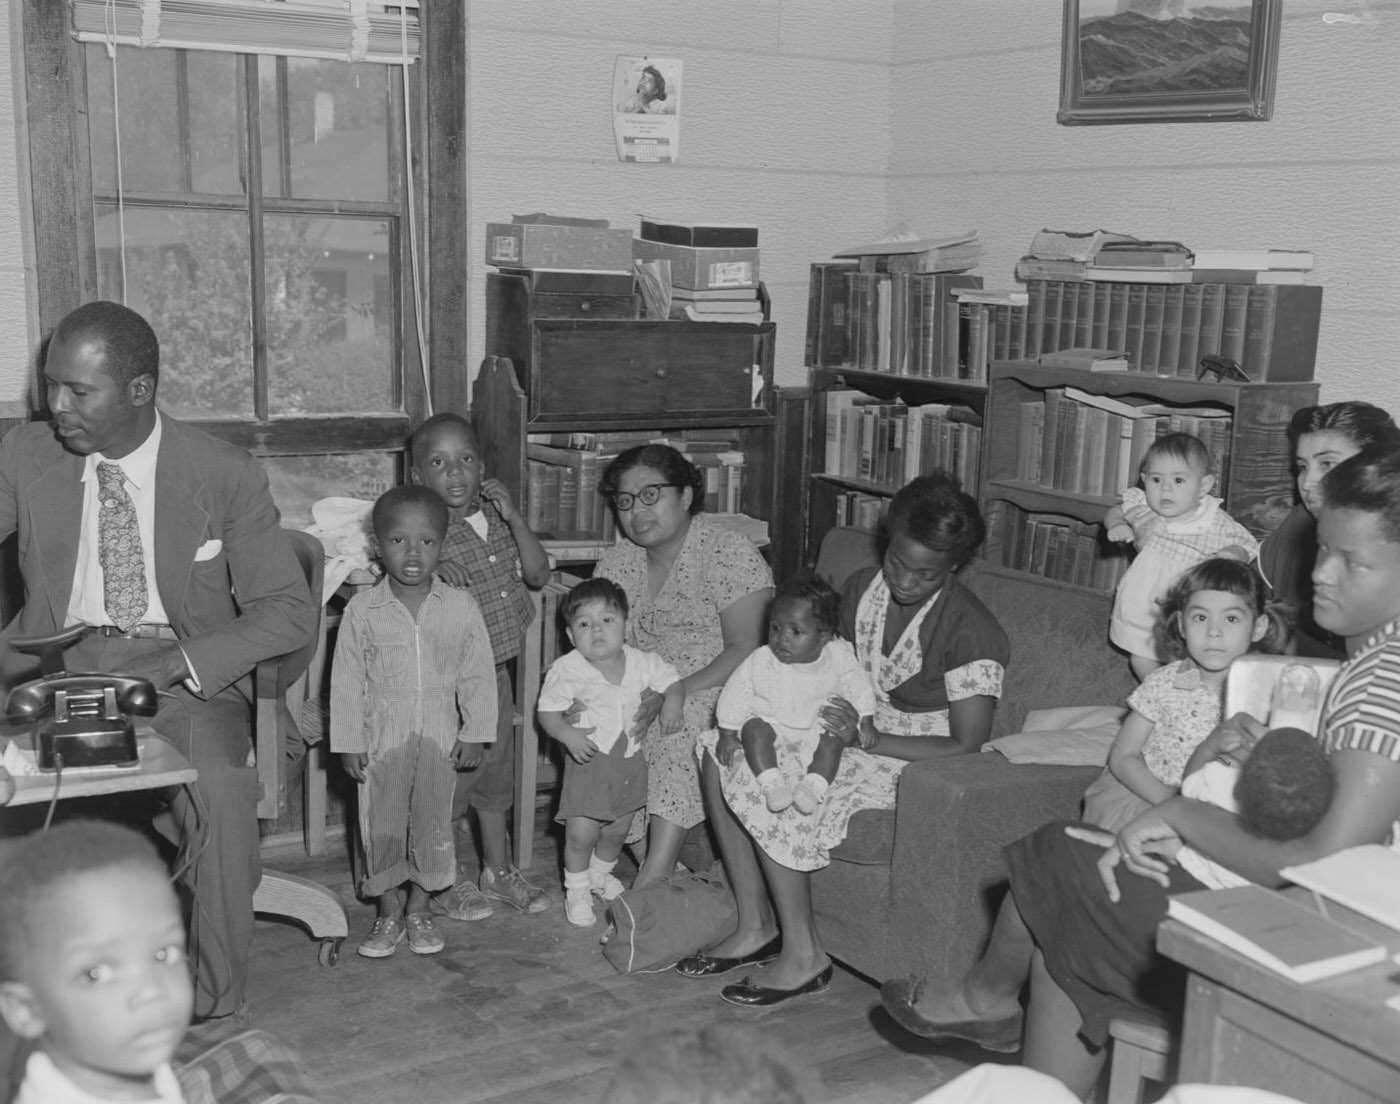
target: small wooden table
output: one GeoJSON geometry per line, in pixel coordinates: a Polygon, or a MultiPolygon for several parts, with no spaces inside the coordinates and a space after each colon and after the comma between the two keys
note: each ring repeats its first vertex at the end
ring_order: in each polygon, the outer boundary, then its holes
{"type": "MultiPolygon", "coordinates": [[[[61,799],[96,796],[158,788],[193,783],[197,778],[196,768],[175,748],[151,732],[138,732],[137,740],[140,759],[138,766],[98,771],[84,769],[64,771],[58,787],[61,799]]],[[[6,807],[46,802],[53,799],[58,778],[53,772],[14,776],[15,793],[6,807]]],[[[23,746],[30,746],[26,735],[15,739],[23,746]]]]}
{"type": "MultiPolygon", "coordinates": [[[[1253,1086],[1315,1104],[1394,1104],[1400,1100],[1400,1011],[1386,1006],[1386,1000],[1400,993],[1400,966],[1391,960],[1306,985],[1294,983],[1177,921],[1168,918],[1158,927],[1157,949],[1190,970],[1178,1076],[1179,1082],[1253,1086]]],[[[1360,930],[1383,937],[1391,954],[1400,949],[1400,934],[1351,914],[1360,930]]]]}

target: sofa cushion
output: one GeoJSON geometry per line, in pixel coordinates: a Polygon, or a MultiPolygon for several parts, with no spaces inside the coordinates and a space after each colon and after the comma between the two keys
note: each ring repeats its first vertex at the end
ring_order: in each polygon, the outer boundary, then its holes
{"type": "Polygon", "coordinates": [[[858,811],[849,821],[846,838],[830,852],[832,859],[866,865],[888,865],[892,859],[896,810],[873,809],[858,811]]]}

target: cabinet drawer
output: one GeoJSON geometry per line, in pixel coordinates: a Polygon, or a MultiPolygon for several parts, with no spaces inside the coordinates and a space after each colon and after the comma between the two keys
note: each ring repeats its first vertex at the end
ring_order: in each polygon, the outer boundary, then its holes
{"type": "Polygon", "coordinates": [[[655,420],[658,415],[730,415],[740,418],[770,412],[772,324],[689,323],[678,321],[575,321],[551,319],[533,321],[529,378],[526,384],[532,422],[586,418],[655,420]]]}
{"type": "Polygon", "coordinates": [[[634,294],[622,295],[588,295],[568,293],[536,293],[529,296],[527,318],[531,320],[542,318],[617,319],[637,319],[640,312],[638,297],[634,294]]]}

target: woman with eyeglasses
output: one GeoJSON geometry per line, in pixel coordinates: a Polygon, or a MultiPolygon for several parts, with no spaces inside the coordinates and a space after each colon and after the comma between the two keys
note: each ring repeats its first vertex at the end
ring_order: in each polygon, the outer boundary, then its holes
{"type": "Polygon", "coordinates": [[[685,724],[680,732],[665,736],[653,724],[661,705],[661,696],[645,697],[636,722],[648,734],[642,747],[649,766],[646,854],[633,887],[641,887],[672,872],[688,829],[705,820],[694,748],[699,734],[712,726],[718,692],[738,664],[763,641],[773,579],[769,568],[750,539],[711,523],[703,514],[704,476],[682,454],[667,445],[648,444],[623,451],[604,471],[598,486],[613,508],[625,539],[603,554],[595,568],[595,575],[611,579],[622,587],[629,601],[628,644],[657,653],[677,668],[686,687],[685,724]]]}

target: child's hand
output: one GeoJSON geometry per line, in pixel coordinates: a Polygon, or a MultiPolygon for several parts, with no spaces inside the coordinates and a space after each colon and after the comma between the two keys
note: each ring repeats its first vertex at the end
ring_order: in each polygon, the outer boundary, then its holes
{"type": "Polygon", "coordinates": [[[684,720],[685,690],[683,681],[679,680],[664,692],[660,716],[660,729],[663,734],[671,734],[681,730],[684,720]]]}
{"type": "Polygon", "coordinates": [[[455,769],[461,771],[477,769],[483,761],[486,745],[481,743],[469,742],[459,739],[455,743],[450,753],[450,759],[455,769]]]}
{"type": "Polygon", "coordinates": [[[819,710],[819,718],[824,729],[827,733],[841,740],[847,748],[856,742],[859,734],[860,718],[854,706],[842,697],[834,696],[819,710]]]}
{"type": "Polygon", "coordinates": [[[878,732],[874,726],[873,717],[865,717],[860,720],[858,731],[858,746],[864,750],[871,750],[875,745],[878,739],[878,732]]]}
{"type": "Polygon", "coordinates": [[[598,747],[588,736],[594,729],[579,729],[572,726],[565,726],[564,730],[555,736],[564,746],[573,760],[580,764],[587,764],[598,752],[598,747]]]}
{"type": "Polygon", "coordinates": [[[465,588],[470,586],[470,581],[466,567],[458,562],[449,560],[439,560],[434,570],[436,575],[446,583],[454,587],[465,588]]]}
{"type": "Polygon", "coordinates": [[[368,753],[362,752],[358,753],[340,753],[341,765],[345,771],[355,782],[362,784],[366,781],[365,771],[368,761],[368,753]]]}
{"type": "Polygon", "coordinates": [[[742,750],[742,745],[738,733],[731,730],[721,730],[715,747],[714,756],[719,763],[726,768],[731,766],[735,754],[742,750]]]}
{"type": "Polygon", "coordinates": [[[1106,535],[1108,540],[1115,543],[1131,543],[1134,539],[1133,529],[1125,522],[1119,522],[1108,527],[1106,535]]]}
{"type": "Polygon", "coordinates": [[[504,521],[509,522],[513,516],[519,516],[518,509],[505,485],[499,479],[491,478],[483,481],[480,488],[480,496],[482,500],[493,505],[504,521]]]}

